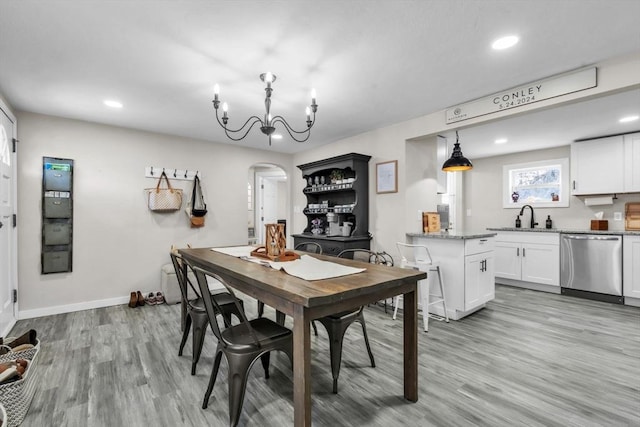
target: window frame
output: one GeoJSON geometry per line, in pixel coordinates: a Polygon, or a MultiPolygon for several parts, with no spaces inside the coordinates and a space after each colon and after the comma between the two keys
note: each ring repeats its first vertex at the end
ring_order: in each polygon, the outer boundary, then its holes
{"type": "Polygon", "coordinates": [[[511,208],[518,209],[527,204],[537,208],[545,208],[568,207],[571,195],[569,189],[569,178],[570,174],[568,157],[567,158],[554,159],[523,163],[506,165],[503,166],[503,193],[502,198],[503,208],[507,209],[511,208]],[[559,189],[559,201],[537,202],[533,202],[521,200],[515,203],[512,200],[512,188],[511,181],[512,171],[548,167],[559,166],[560,176],[558,185],[559,189]]]}

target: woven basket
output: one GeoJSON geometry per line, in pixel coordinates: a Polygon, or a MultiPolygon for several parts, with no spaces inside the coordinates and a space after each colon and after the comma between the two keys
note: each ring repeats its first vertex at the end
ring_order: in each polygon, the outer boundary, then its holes
{"type": "Polygon", "coordinates": [[[10,352],[0,356],[0,363],[21,359],[25,359],[29,360],[29,365],[22,379],[5,385],[0,385],[0,406],[4,406],[6,413],[3,426],[15,427],[21,424],[27,412],[36,389],[36,383],[38,379],[38,367],[37,358],[40,347],[40,342],[38,339],[33,349],[16,352],[10,352]]]}
{"type": "Polygon", "coordinates": [[[7,415],[3,405],[1,403],[0,406],[0,422],[3,424],[0,424],[1,425],[5,425],[4,423],[7,418],[7,415]]]}

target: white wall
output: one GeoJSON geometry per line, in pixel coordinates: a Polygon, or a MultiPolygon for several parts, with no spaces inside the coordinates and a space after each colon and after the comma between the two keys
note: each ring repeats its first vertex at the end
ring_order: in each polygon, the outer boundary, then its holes
{"type": "MultiPolygon", "coordinates": [[[[189,243],[195,246],[247,244],[247,175],[249,167],[256,163],[271,163],[281,166],[290,176],[292,167],[291,156],[270,152],[96,124],[22,112],[18,112],[19,135],[18,172],[19,309],[21,318],[128,301],[130,291],[160,291],[160,267],[169,261],[170,245],[184,246],[189,243]],[[73,273],[40,275],[42,156],[70,158],[74,163],[73,273]],[[155,186],[155,180],[144,178],[144,166],[157,166],[201,171],[205,199],[209,211],[204,229],[191,229],[184,211],[168,214],[151,213],[147,208],[144,189],[155,186]]],[[[186,181],[174,181],[175,186],[190,189],[191,183],[186,181]]]]}

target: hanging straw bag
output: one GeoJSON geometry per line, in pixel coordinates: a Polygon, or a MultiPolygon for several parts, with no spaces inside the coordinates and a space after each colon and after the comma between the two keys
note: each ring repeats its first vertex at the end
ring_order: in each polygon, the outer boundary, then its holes
{"type": "Polygon", "coordinates": [[[168,178],[164,171],[163,171],[155,188],[150,188],[146,189],[148,201],[148,207],[151,211],[158,212],[173,212],[179,210],[182,204],[182,189],[176,189],[172,187],[168,178]],[[163,181],[165,181],[167,188],[160,188],[163,181]]]}

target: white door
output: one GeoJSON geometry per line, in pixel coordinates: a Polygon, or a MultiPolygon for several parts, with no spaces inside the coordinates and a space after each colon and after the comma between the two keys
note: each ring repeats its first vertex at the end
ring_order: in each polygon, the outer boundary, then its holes
{"type": "Polygon", "coordinates": [[[275,224],[278,220],[278,204],[283,202],[282,198],[285,195],[279,194],[278,187],[278,183],[287,179],[287,176],[283,170],[278,167],[274,167],[259,171],[256,171],[255,197],[256,203],[255,211],[256,237],[259,245],[264,243],[264,224],[275,224]]]}
{"type": "Polygon", "coordinates": [[[0,101],[0,336],[5,336],[13,326],[16,321],[12,293],[15,286],[16,269],[17,261],[16,250],[15,229],[13,225],[14,204],[15,202],[13,170],[15,162],[15,156],[12,152],[13,140],[15,136],[15,120],[6,107],[0,101]]]}
{"type": "Polygon", "coordinates": [[[277,221],[277,205],[278,201],[277,184],[277,180],[266,177],[258,177],[258,194],[257,227],[256,234],[259,244],[263,243],[265,239],[264,233],[265,229],[264,225],[278,222],[277,221]]]}

